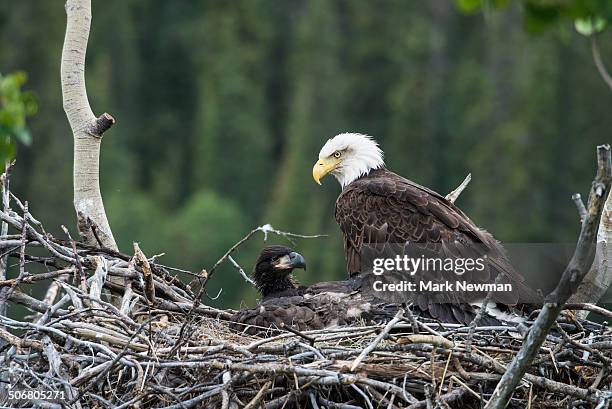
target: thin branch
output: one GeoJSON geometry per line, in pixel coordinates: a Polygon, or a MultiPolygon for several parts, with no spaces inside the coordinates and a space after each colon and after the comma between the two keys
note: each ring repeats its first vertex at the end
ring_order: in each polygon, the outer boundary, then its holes
{"type": "Polygon", "coordinates": [[[458,187],[448,194],[447,194],[445,198],[452,203],[454,203],[463,191],[468,185],[470,182],[472,177],[470,172],[463,181],[458,187]]]}
{"type": "Polygon", "coordinates": [[[612,89],[612,78],[608,72],[602,60],[597,40],[595,36],[592,36],[591,41],[591,47],[593,59],[597,69],[601,77],[606,84],[612,89]]]}
{"type": "Polygon", "coordinates": [[[572,195],[572,199],[574,202],[577,208],[579,215],[579,219],[581,223],[582,223],[587,216],[587,210],[582,199],[580,193],[576,193],[572,195]]]}
{"type": "Polygon", "coordinates": [[[242,267],[235,261],[231,255],[230,256],[229,254],[228,259],[234,266],[238,271],[241,276],[249,283],[254,286],[255,286],[255,282],[247,275],[242,267]]]}
{"type": "MultiPolygon", "coordinates": [[[[10,193],[9,195],[10,175],[15,162],[14,160],[5,164],[5,170],[0,179],[2,187],[2,207],[4,213],[8,213],[10,209],[10,193]]],[[[8,253],[4,253],[0,258],[0,282],[7,279],[8,263],[8,253]]],[[[0,289],[0,316],[5,316],[7,311],[6,299],[9,298],[4,295],[4,291],[9,291],[6,289],[0,289]]],[[[3,220],[0,229],[0,233],[3,237],[7,235],[9,224],[3,220]]]]}
{"type": "Polygon", "coordinates": [[[606,309],[595,305],[590,303],[569,303],[564,305],[564,309],[571,310],[582,310],[592,312],[603,316],[612,319],[612,311],[606,309]]]}
{"type": "Polygon", "coordinates": [[[353,371],[358,367],[365,357],[375,349],[378,345],[389,333],[397,323],[403,319],[404,310],[400,308],[392,320],[388,322],[381,333],[376,337],[372,343],[365,348],[353,362],[351,365],[350,370],[353,371]]]}
{"type": "Polygon", "coordinates": [[[133,243],[134,253],[134,264],[142,273],[144,284],[144,293],[147,301],[150,305],[154,305],[156,301],[155,285],[154,284],[152,270],[147,258],[142,251],[137,243],[133,243]]]}

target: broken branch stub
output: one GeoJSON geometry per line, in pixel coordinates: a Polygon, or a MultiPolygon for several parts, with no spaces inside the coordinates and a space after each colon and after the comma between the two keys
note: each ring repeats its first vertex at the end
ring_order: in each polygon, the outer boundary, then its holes
{"type": "Polygon", "coordinates": [[[145,255],[139,247],[138,243],[134,243],[134,255],[133,259],[134,261],[134,265],[141,271],[143,275],[144,287],[144,293],[146,300],[149,305],[155,304],[156,300],[155,293],[155,289],[151,267],[148,260],[145,255]]]}

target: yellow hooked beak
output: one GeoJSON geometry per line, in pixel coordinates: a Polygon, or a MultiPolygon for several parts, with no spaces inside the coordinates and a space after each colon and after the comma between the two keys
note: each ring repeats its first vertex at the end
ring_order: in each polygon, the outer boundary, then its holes
{"type": "Polygon", "coordinates": [[[313,178],[317,184],[321,185],[321,181],[326,175],[332,171],[338,166],[341,161],[340,160],[330,156],[330,157],[318,160],[313,167],[312,175],[313,173],[313,178]]]}

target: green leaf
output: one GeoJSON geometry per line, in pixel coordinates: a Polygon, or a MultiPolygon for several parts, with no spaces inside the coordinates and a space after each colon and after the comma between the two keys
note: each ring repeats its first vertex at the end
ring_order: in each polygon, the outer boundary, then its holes
{"type": "Polygon", "coordinates": [[[470,13],[478,11],[489,8],[499,8],[507,6],[509,0],[456,0],[457,7],[463,12],[470,13]]]}
{"type": "Polygon", "coordinates": [[[28,145],[33,141],[31,135],[26,126],[26,118],[36,113],[38,108],[35,96],[29,92],[22,92],[21,87],[27,82],[27,76],[25,72],[21,71],[17,71],[4,76],[0,74],[0,136],[1,140],[0,153],[0,163],[13,157],[16,151],[16,141],[28,145]]]}
{"type": "Polygon", "coordinates": [[[16,129],[15,130],[15,134],[18,140],[25,145],[29,146],[32,142],[32,138],[30,133],[28,129],[24,127],[20,127],[16,129]]]}
{"type": "Polygon", "coordinates": [[[31,116],[35,115],[38,111],[38,106],[36,98],[33,93],[29,92],[24,92],[22,95],[22,101],[24,105],[25,111],[25,115],[27,116],[31,116]]]}
{"type": "Polygon", "coordinates": [[[481,0],[456,0],[457,5],[461,11],[466,12],[473,12],[481,8],[481,0]]]}
{"type": "Polygon", "coordinates": [[[585,36],[590,36],[597,33],[602,32],[606,26],[606,22],[603,18],[599,17],[590,17],[592,18],[579,19],[575,19],[574,24],[575,28],[578,33],[585,36]]]}

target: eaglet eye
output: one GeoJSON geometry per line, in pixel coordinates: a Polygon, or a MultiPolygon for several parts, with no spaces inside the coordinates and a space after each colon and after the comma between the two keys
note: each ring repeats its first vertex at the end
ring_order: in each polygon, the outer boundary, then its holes
{"type": "Polygon", "coordinates": [[[341,156],[341,152],[339,151],[337,151],[333,153],[333,157],[337,159],[339,159],[341,156]]]}

